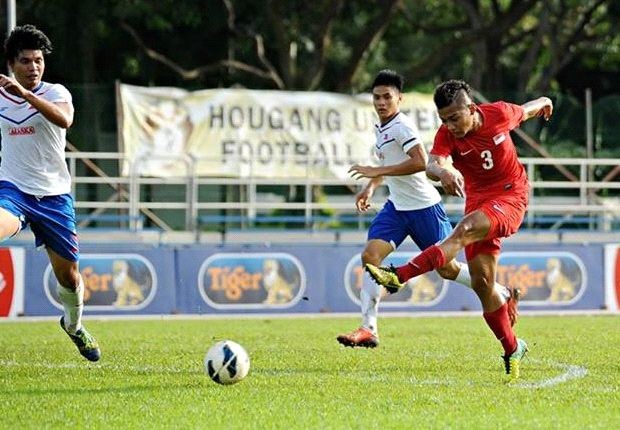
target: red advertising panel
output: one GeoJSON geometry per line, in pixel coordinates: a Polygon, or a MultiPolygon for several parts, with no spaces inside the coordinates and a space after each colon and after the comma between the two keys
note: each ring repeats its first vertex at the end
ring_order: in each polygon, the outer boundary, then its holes
{"type": "Polygon", "coordinates": [[[614,250],[616,255],[614,268],[615,274],[615,309],[620,309],[620,256],[619,247],[614,250]]]}
{"type": "Polygon", "coordinates": [[[18,248],[0,248],[0,317],[7,317],[17,315],[23,311],[23,250],[18,248]]]}
{"type": "Polygon", "coordinates": [[[605,304],[606,308],[612,311],[620,311],[620,245],[615,244],[605,245],[605,262],[604,267],[605,275],[605,304]]]}

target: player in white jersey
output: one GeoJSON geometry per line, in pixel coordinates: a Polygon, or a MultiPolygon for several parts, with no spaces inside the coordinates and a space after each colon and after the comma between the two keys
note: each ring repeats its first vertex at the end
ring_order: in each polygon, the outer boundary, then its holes
{"type": "Polygon", "coordinates": [[[70,194],[71,182],[64,155],[66,129],[72,125],[74,113],[71,95],[63,85],[43,82],[42,78],[45,70],[45,55],[50,54],[52,49],[51,43],[45,34],[32,25],[17,26],[9,35],[5,43],[6,58],[14,77],[0,74],[0,131],[2,139],[2,159],[0,163],[0,241],[13,236],[28,225],[35,235],[36,245],[45,248],[58,283],[57,292],[65,311],[59,323],[85,358],[91,361],[100,360],[100,350],[96,341],[82,325],[81,318],[83,307],[84,283],[79,271],[79,255],[73,199],[70,194]]]}
{"type": "MultiPolygon", "coordinates": [[[[375,127],[376,137],[375,152],[382,166],[353,165],[349,171],[353,177],[371,179],[356,198],[356,205],[359,211],[364,212],[370,208],[370,200],[376,189],[385,181],[389,191],[389,198],[382,209],[373,220],[369,229],[366,247],[362,253],[362,263],[364,267],[369,263],[377,266],[409,236],[421,250],[437,243],[450,234],[452,227],[441,203],[441,198],[437,190],[428,180],[425,173],[428,156],[418,131],[411,119],[399,111],[404,80],[402,76],[391,70],[382,70],[376,77],[372,86],[373,105],[380,121],[375,127]]],[[[363,284],[361,295],[362,325],[353,332],[339,335],[336,340],[345,346],[358,347],[376,347],[379,343],[377,324],[378,307],[381,295],[381,287],[372,282],[363,284]]],[[[452,260],[436,271],[445,279],[453,280],[471,288],[471,278],[466,264],[452,260]]],[[[495,288],[509,300],[512,315],[516,320],[518,291],[496,284],[495,288]]]]}

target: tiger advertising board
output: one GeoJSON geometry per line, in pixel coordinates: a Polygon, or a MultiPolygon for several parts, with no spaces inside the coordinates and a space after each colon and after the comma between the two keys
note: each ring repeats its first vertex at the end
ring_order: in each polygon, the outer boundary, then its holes
{"type": "MultiPolygon", "coordinates": [[[[119,310],[128,311],[144,309],[153,299],[157,291],[157,276],[154,268],[149,260],[138,254],[126,253],[122,254],[85,254],[81,256],[80,271],[84,284],[84,304],[87,310],[119,310]]],[[[48,265],[44,275],[44,285],[46,294],[51,303],[59,309],[63,309],[57,291],[58,282],[53,273],[51,265],[48,265]]]]}
{"type": "Polygon", "coordinates": [[[588,272],[582,258],[578,255],[572,252],[550,250],[546,251],[507,251],[502,253],[499,259],[497,270],[497,280],[500,284],[518,287],[521,291],[521,306],[536,308],[542,307],[549,308],[572,305],[578,302],[588,288],[588,272]]]}
{"type": "MultiPolygon", "coordinates": [[[[121,315],[171,313],[175,312],[176,299],[174,256],[173,250],[161,248],[147,248],[137,245],[127,245],[117,248],[107,246],[99,247],[91,245],[84,245],[81,250],[79,270],[84,284],[84,313],[104,315],[112,314],[121,315]]],[[[26,252],[28,268],[25,278],[26,285],[25,304],[25,314],[35,316],[56,315],[64,308],[58,296],[58,283],[46,253],[29,248],[26,252]]]]}
{"type": "MultiPolygon", "coordinates": [[[[393,294],[388,294],[385,289],[381,289],[382,295],[381,299],[382,307],[402,308],[415,306],[424,307],[431,307],[441,302],[448,290],[448,282],[441,278],[435,270],[413,278],[406,283],[404,288],[393,294]]],[[[361,259],[361,254],[358,253],[349,260],[344,273],[344,286],[349,297],[357,306],[361,305],[360,293],[364,287],[373,282],[364,270],[361,259]]],[[[394,252],[381,264],[399,266],[404,264],[418,253],[402,252],[394,252]]]]}
{"type": "Polygon", "coordinates": [[[301,264],[296,257],[286,253],[249,253],[217,253],[211,256],[204,261],[198,273],[198,283],[203,300],[210,306],[216,309],[247,309],[274,308],[283,309],[293,307],[300,299],[305,291],[306,279],[305,273],[301,264]]]}

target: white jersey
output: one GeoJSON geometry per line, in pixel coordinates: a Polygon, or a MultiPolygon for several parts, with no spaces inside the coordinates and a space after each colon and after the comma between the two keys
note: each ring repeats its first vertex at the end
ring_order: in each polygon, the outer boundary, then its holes
{"type": "MultiPolygon", "coordinates": [[[[376,137],[375,152],[383,166],[397,165],[410,158],[407,152],[416,145],[421,145],[422,141],[415,125],[411,119],[401,112],[400,112],[385,124],[375,124],[376,137]]],[[[389,198],[397,210],[414,210],[426,208],[438,203],[441,199],[440,194],[427,178],[425,172],[423,171],[411,175],[393,176],[385,176],[384,180],[389,190],[389,198]]]]}
{"type": "MultiPolygon", "coordinates": [[[[0,129],[2,141],[2,158],[0,164],[0,180],[9,181],[25,193],[37,196],[44,196],[64,194],[71,192],[71,178],[65,160],[66,130],[52,123],[22,98],[7,93],[4,89],[0,89],[0,129]]],[[[42,82],[33,92],[38,96],[50,102],[59,102],[72,103],[72,96],[63,85],[42,82]]]]}

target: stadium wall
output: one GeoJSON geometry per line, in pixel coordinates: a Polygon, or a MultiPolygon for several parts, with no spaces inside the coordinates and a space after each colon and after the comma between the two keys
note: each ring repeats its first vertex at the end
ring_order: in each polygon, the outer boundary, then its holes
{"type": "MultiPolygon", "coordinates": [[[[336,245],[302,244],[273,246],[268,244],[206,246],[202,245],[155,246],[142,244],[83,245],[80,268],[85,282],[85,312],[90,315],[241,314],[359,312],[359,291],[365,282],[371,282],[362,270],[359,245],[336,245]]],[[[554,311],[620,309],[620,244],[530,244],[506,244],[499,263],[498,282],[520,287],[524,293],[520,309],[554,311]]],[[[0,248],[0,317],[59,315],[62,309],[56,294],[56,282],[45,253],[22,247],[0,248]]],[[[413,280],[404,291],[383,298],[381,312],[442,312],[480,309],[475,293],[458,284],[442,280],[433,272],[413,280]]],[[[389,257],[387,263],[401,264],[419,251],[405,248],[389,257]]]]}

